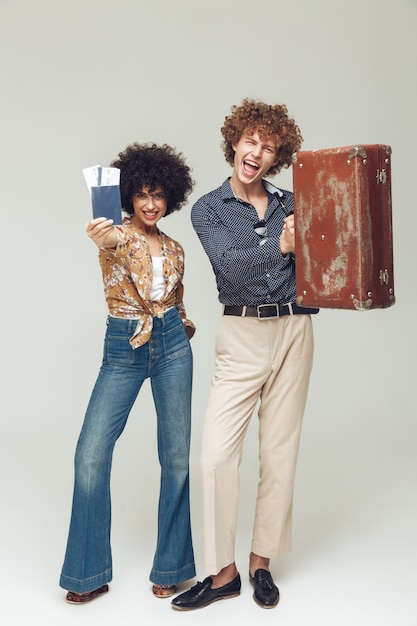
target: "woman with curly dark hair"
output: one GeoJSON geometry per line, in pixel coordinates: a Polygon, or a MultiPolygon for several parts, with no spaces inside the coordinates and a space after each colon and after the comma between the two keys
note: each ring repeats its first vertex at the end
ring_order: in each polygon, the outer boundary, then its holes
{"type": "Polygon", "coordinates": [[[111,164],[120,169],[120,187],[122,207],[127,215],[120,226],[105,218],[92,219],[86,226],[87,234],[98,247],[108,313],[102,365],[90,399],[75,454],[75,478],[71,520],[60,585],[68,591],[66,598],[69,603],[85,603],[108,591],[108,583],[112,580],[110,475],[114,446],[124,429],[130,411],[145,379],[150,378],[156,412],[158,456],[161,468],[156,550],[150,576],[155,597],[168,597],[176,591],[175,585],[193,577],[195,569],[190,521],[189,474],[192,374],[192,353],[189,340],[195,332],[194,324],[187,319],[183,301],[184,252],[182,246],[161,231],[157,224],[161,218],[182,208],[192,190],[194,182],[183,156],[167,145],[132,143],[111,164]]]}

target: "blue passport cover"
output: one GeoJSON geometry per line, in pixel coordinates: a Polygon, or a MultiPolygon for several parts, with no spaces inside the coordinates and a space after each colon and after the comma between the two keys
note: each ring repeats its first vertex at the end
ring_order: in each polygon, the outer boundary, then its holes
{"type": "Polygon", "coordinates": [[[100,186],[91,187],[91,197],[93,213],[93,218],[104,217],[108,219],[112,219],[114,224],[118,225],[122,224],[122,216],[120,192],[120,187],[117,185],[106,185],[100,186]]]}

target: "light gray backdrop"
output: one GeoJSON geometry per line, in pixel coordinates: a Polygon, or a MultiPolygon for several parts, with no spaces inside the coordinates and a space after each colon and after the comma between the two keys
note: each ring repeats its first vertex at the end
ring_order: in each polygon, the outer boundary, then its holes
{"type": "MultiPolygon", "coordinates": [[[[325,578],[331,580],[334,603],[325,601],[326,585],[318,588],[321,624],[417,624],[415,607],[416,513],[415,319],[417,307],[415,266],[416,200],[416,0],[295,0],[210,0],[134,0],[0,1],[1,115],[2,304],[1,481],[2,595],[13,598],[14,610],[45,611],[51,596],[61,598],[57,584],[67,531],[72,484],[72,456],[88,398],[100,364],[106,312],[96,251],[83,229],[90,216],[89,196],[80,170],[96,163],[106,165],[131,141],[167,142],[185,153],[197,184],[189,205],[161,223],[164,230],[182,242],[186,252],[185,299],[188,313],[199,328],[192,343],[195,357],[192,457],[192,499],[199,578],[205,575],[202,555],[200,478],[198,460],[201,424],[212,370],[215,327],[220,313],[213,274],[188,217],[194,199],[221,183],[230,171],[222,154],[220,128],[231,107],[247,96],[286,104],[302,129],[305,150],[362,143],[388,143],[393,147],[392,164],[396,303],[391,309],[365,312],[323,310],[314,320],[316,343],[315,363],[304,426],[296,488],[294,554],[285,561],[294,587],[293,605],[287,598],[288,618],[305,601],[297,589],[297,574],[310,567],[310,585],[329,554],[336,551],[341,571],[349,571],[352,594],[330,564],[325,578]],[[25,597],[35,587],[38,601],[25,597]]],[[[154,411],[149,388],[145,385],[116,452],[113,480],[115,534],[129,547],[138,533],[144,543],[153,546],[158,482],[154,411]]],[[[240,532],[250,532],[257,471],[256,419],[249,432],[242,469],[240,532]]],[[[291,170],[274,179],[279,186],[291,187],[291,170]]],[[[48,623],[64,622],[59,612],[48,623]]],[[[12,610],[2,601],[0,612],[12,610]]]]}

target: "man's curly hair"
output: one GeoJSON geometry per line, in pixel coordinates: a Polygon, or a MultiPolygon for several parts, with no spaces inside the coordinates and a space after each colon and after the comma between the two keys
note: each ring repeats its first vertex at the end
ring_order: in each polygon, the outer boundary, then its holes
{"type": "Polygon", "coordinates": [[[125,150],[118,154],[117,158],[110,165],[120,169],[120,185],[121,203],[124,211],[131,215],[134,213],[132,199],[134,194],[139,192],[145,187],[151,192],[160,187],[163,191],[167,200],[167,206],[166,215],[180,209],[185,203],[194,186],[194,182],[191,176],[191,170],[186,163],[182,153],[176,151],[167,144],[159,145],[152,143],[140,144],[136,142],[127,146],[125,150]]]}
{"type": "Polygon", "coordinates": [[[283,168],[288,168],[292,162],[292,155],[300,149],[303,139],[299,128],[293,119],[289,117],[287,107],[279,104],[271,105],[251,99],[245,98],[240,106],[235,105],[231,107],[232,114],[226,117],[221,132],[224,138],[222,144],[226,160],[233,167],[235,152],[232,147],[232,143],[237,143],[245,132],[253,133],[257,131],[262,140],[272,136],[276,138],[279,145],[277,152],[278,163],[269,169],[266,175],[275,175],[283,168]]]}

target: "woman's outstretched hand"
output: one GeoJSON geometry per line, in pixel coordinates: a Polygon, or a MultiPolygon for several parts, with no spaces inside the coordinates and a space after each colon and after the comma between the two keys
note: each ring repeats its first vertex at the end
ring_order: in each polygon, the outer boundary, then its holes
{"type": "Polygon", "coordinates": [[[89,236],[98,247],[112,248],[116,247],[118,240],[118,236],[116,228],[113,225],[113,220],[101,217],[93,219],[87,223],[86,228],[87,235],[89,236]]]}

